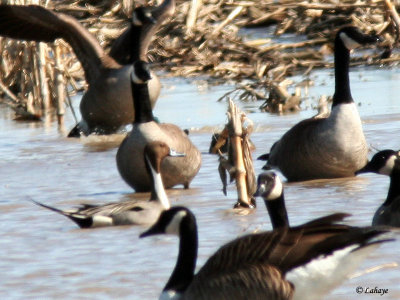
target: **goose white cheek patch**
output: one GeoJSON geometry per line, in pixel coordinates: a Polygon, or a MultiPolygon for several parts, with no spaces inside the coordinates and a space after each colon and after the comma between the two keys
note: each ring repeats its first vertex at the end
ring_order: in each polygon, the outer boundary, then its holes
{"type": "Polygon", "coordinates": [[[140,26],[144,25],[142,23],[138,18],[136,12],[134,12],[132,16],[132,23],[136,26],[140,26]]]}
{"type": "Polygon", "coordinates": [[[173,218],[166,228],[165,232],[168,234],[179,235],[180,230],[179,230],[182,219],[187,215],[186,211],[179,211],[173,218]]]}
{"type": "Polygon", "coordinates": [[[346,33],[342,32],[341,34],[340,32],[340,37],[344,44],[347,49],[350,50],[354,49],[360,46],[360,44],[348,36],[346,33]]]}
{"type": "Polygon", "coordinates": [[[396,159],[397,159],[395,155],[392,155],[386,162],[386,163],[379,171],[380,174],[391,176],[390,175],[395,165],[395,163],[396,159]]]}
{"type": "Polygon", "coordinates": [[[276,176],[275,179],[274,186],[271,191],[267,198],[267,200],[274,200],[278,198],[282,195],[282,192],[283,188],[282,183],[278,176],[276,176]]]}

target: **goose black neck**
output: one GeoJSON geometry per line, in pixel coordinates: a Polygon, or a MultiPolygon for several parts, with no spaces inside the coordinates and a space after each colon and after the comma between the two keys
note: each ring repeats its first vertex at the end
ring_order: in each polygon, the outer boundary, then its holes
{"type": "Polygon", "coordinates": [[[333,98],[333,102],[332,107],[339,104],[352,103],[353,101],[350,89],[349,72],[350,52],[345,46],[343,42],[338,35],[335,40],[334,58],[335,76],[335,92],[333,98]]]}
{"type": "Polygon", "coordinates": [[[138,124],[139,123],[144,123],[154,121],[154,118],[151,105],[149,93],[148,84],[146,83],[142,84],[134,83],[131,79],[131,86],[134,105],[135,113],[135,118],[134,123],[138,124]]]}
{"type": "Polygon", "coordinates": [[[272,200],[264,200],[266,206],[270,217],[273,228],[274,229],[280,228],[283,227],[289,227],[289,222],[287,212],[284,201],[284,194],[282,193],[280,197],[276,199],[272,200]]]}
{"type": "Polygon", "coordinates": [[[177,262],[172,274],[167,283],[163,291],[173,290],[181,293],[185,291],[192,281],[194,274],[196,264],[198,244],[197,227],[195,219],[193,215],[188,214],[182,222],[180,228],[180,235],[179,252],[177,262]]]}
{"type": "Polygon", "coordinates": [[[400,171],[398,168],[394,168],[390,176],[390,182],[389,191],[386,199],[383,205],[386,206],[390,205],[396,197],[400,196],[400,171]]]}
{"type": "Polygon", "coordinates": [[[140,41],[142,38],[143,32],[144,30],[142,25],[138,26],[138,25],[131,24],[131,29],[130,27],[127,34],[130,34],[129,46],[128,50],[129,48],[131,51],[131,61],[136,61],[141,59],[141,47],[142,43],[140,41]]]}

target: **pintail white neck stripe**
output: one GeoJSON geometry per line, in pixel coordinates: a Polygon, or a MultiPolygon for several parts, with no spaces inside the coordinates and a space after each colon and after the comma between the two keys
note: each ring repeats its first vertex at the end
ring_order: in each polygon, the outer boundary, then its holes
{"type": "Polygon", "coordinates": [[[148,157],[146,155],[146,160],[150,168],[154,182],[154,186],[157,197],[164,209],[168,209],[170,208],[170,204],[166,193],[163,184],[161,174],[156,171],[153,167],[148,157]]]}
{"type": "Polygon", "coordinates": [[[346,33],[342,32],[339,35],[345,46],[349,51],[356,48],[360,46],[360,44],[356,41],[347,35],[346,33]]]}

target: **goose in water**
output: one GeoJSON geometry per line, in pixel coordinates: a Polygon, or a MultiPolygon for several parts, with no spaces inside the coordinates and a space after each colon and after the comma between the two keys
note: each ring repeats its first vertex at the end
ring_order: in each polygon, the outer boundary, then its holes
{"type": "MultiPolygon", "coordinates": [[[[346,276],[354,272],[359,263],[369,254],[373,247],[365,248],[363,247],[374,244],[373,240],[366,239],[367,243],[361,242],[359,247],[349,251],[358,251],[353,254],[345,250],[349,246],[344,246],[342,250],[338,249],[332,251],[332,259],[323,262],[321,258],[317,258],[314,265],[312,260],[308,266],[304,266],[291,271],[286,275],[286,279],[293,283],[295,287],[295,299],[322,299],[324,294],[336,287],[342,281],[346,279],[346,276]],[[324,267],[324,263],[331,264],[329,269],[319,268],[324,267]],[[320,266],[318,261],[322,263],[320,266]]],[[[256,196],[262,197],[267,207],[271,221],[274,230],[280,230],[283,228],[289,228],[289,222],[284,197],[283,185],[278,175],[274,171],[261,173],[258,177],[256,196]]],[[[348,216],[349,215],[339,213],[314,220],[304,225],[313,225],[330,220],[333,216],[340,217],[348,216]]],[[[372,228],[366,227],[363,229],[358,227],[358,230],[374,231],[372,228]]],[[[356,236],[352,236],[353,242],[356,244],[360,242],[356,236]]],[[[349,228],[354,228],[356,227],[345,226],[349,228]]],[[[307,237],[312,239],[312,236],[307,237]]],[[[339,244],[345,240],[342,240],[339,244]]]]}
{"type": "Polygon", "coordinates": [[[198,241],[196,219],[191,211],[183,207],[174,207],[162,212],[157,222],[149,229],[139,236],[144,237],[159,234],[173,234],[179,236],[179,252],[176,265],[159,299],[189,299],[193,300],[206,299],[232,300],[247,299],[320,299],[321,295],[344,280],[346,275],[353,270],[363,257],[378,244],[388,240],[376,239],[386,231],[380,229],[368,227],[361,228],[338,224],[347,214],[336,214],[321,218],[296,227],[282,227],[273,231],[247,235],[236,239],[224,245],[211,256],[197,274],[194,274],[196,264],[198,241]],[[301,286],[308,286],[307,294],[299,294],[304,290],[301,286]],[[315,278],[319,279],[318,286],[307,285],[311,282],[315,284],[315,278]]]}
{"type": "Polygon", "coordinates": [[[88,228],[105,226],[132,225],[150,225],[155,223],[163,210],[170,208],[170,204],[164,189],[160,173],[161,162],[168,156],[176,157],[185,155],[176,152],[170,148],[165,143],[158,141],[154,141],[147,144],[144,149],[144,158],[147,170],[152,182],[151,196],[150,201],[131,201],[111,203],[103,205],[84,205],[74,210],[65,211],[34,201],[36,204],[61,214],[69,218],[82,228],[88,228]]]}
{"type": "Polygon", "coordinates": [[[284,199],[284,195],[283,186],[281,181],[279,177],[276,173],[271,171],[272,172],[264,172],[259,175],[257,179],[257,189],[254,195],[256,197],[258,196],[263,198],[265,204],[268,211],[273,229],[277,229],[281,227],[289,227],[289,222],[286,208],[284,199]]]}
{"type": "Polygon", "coordinates": [[[281,139],[272,146],[270,153],[259,158],[268,160],[267,166],[277,167],[289,181],[298,181],[325,178],[333,178],[354,176],[354,172],[366,164],[368,149],[359,115],[351,94],[349,82],[349,67],[350,51],[359,46],[379,42],[378,36],[362,34],[358,28],[348,26],[341,29],[337,32],[334,45],[335,81],[335,90],[331,112],[328,117],[306,119],[297,124],[284,134],[281,139]]]}
{"type": "Polygon", "coordinates": [[[400,227],[400,161],[399,152],[391,150],[384,150],[375,154],[369,163],[361,169],[356,172],[356,175],[363,173],[370,172],[390,176],[390,185],[386,200],[377,210],[373,218],[372,225],[384,225],[396,227],[400,227]]]}
{"type": "MultiPolygon", "coordinates": [[[[107,55],[94,36],[74,18],[65,14],[52,11],[40,6],[34,5],[23,6],[17,5],[0,5],[0,35],[16,39],[47,42],[52,42],[59,38],[63,39],[71,45],[84,70],[88,88],[84,94],[80,103],[80,109],[82,120],[69,132],[69,137],[79,137],[81,133],[88,135],[92,133],[109,134],[114,132],[124,125],[131,123],[134,117],[134,112],[130,82],[130,76],[132,68],[132,62],[140,59],[145,60],[150,41],[155,32],[166,18],[172,15],[175,9],[175,0],[165,0],[162,4],[154,8],[146,7],[136,8],[133,12],[132,23],[128,30],[119,37],[111,50],[111,56],[107,55]]],[[[153,107],[159,95],[161,84],[156,75],[152,73],[152,78],[149,82],[150,98],[153,107]]]]}
{"type": "Polygon", "coordinates": [[[174,124],[160,123],[155,122],[151,106],[147,81],[142,79],[147,72],[149,80],[151,76],[147,63],[142,61],[136,61],[132,71],[131,81],[134,105],[135,107],[135,118],[132,129],[128,136],[124,139],[119,148],[116,156],[117,166],[121,176],[129,185],[137,191],[148,191],[151,187],[150,178],[144,169],[143,150],[144,146],[149,142],[155,140],[159,140],[164,142],[170,147],[180,152],[185,153],[185,157],[179,160],[166,158],[161,165],[161,174],[165,188],[170,188],[181,183],[187,189],[190,183],[199,170],[201,163],[201,155],[199,151],[191,142],[187,134],[174,124]]]}

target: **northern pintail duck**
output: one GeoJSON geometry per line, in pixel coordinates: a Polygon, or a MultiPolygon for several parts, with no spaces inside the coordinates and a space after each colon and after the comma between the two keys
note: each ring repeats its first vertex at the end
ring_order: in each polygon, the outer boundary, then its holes
{"type": "MultiPolygon", "coordinates": [[[[117,40],[111,51],[111,55],[107,55],[94,36],[74,18],[68,15],[52,11],[40,6],[34,5],[23,6],[17,5],[0,5],[0,35],[12,38],[35,41],[52,42],[59,38],[63,39],[71,45],[84,70],[88,88],[84,94],[80,103],[81,120],[70,133],[69,137],[78,137],[82,133],[86,135],[93,133],[107,134],[113,133],[124,125],[131,123],[134,118],[134,111],[130,81],[130,76],[132,68],[132,62],[140,59],[145,60],[150,41],[154,33],[165,19],[173,14],[175,7],[175,0],[165,0],[162,4],[156,7],[143,7],[137,8],[133,11],[132,24],[117,40]]],[[[152,73],[152,78],[149,82],[150,98],[153,107],[159,95],[161,85],[157,76],[152,73]]]]}
{"type": "Polygon", "coordinates": [[[151,184],[150,179],[144,168],[143,151],[144,146],[150,141],[157,140],[162,141],[175,150],[187,154],[183,159],[177,160],[166,158],[161,165],[161,173],[164,185],[167,189],[177,185],[181,184],[187,189],[190,183],[199,170],[201,163],[201,155],[199,151],[193,144],[186,133],[177,126],[173,124],[163,123],[157,123],[154,118],[151,108],[147,81],[141,80],[142,74],[148,73],[150,78],[150,72],[146,63],[142,61],[137,61],[134,65],[131,82],[135,109],[135,120],[131,131],[121,144],[118,150],[116,158],[118,169],[123,179],[133,188],[137,191],[145,191],[151,189],[151,184]]]}
{"type": "Polygon", "coordinates": [[[364,250],[372,248],[384,240],[375,239],[386,231],[369,227],[361,228],[338,224],[347,215],[343,214],[335,214],[295,227],[283,227],[273,231],[247,235],[236,239],[224,245],[212,255],[198,272],[194,274],[197,256],[198,240],[196,220],[192,212],[185,207],[173,207],[161,213],[158,221],[149,229],[139,236],[144,237],[159,234],[174,234],[180,237],[178,258],[174,269],[159,299],[189,299],[193,300],[206,299],[232,300],[247,299],[314,299],[315,290],[319,290],[319,286],[310,286],[306,295],[300,295],[298,287],[307,284],[313,276],[319,276],[320,283],[329,286],[343,280],[345,269],[349,269],[360,257],[364,250]],[[337,264],[341,264],[339,274],[331,271],[339,269],[337,264]]]}
{"type": "Polygon", "coordinates": [[[351,94],[349,80],[349,67],[350,51],[359,46],[375,43],[379,40],[378,36],[362,34],[358,28],[349,26],[341,29],[337,32],[334,45],[335,81],[335,91],[330,115],[326,117],[312,118],[301,121],[284,134],[281,139],[273,145],[268,155],[263,155],[262,158],[267,159],[267,166],[277,167],[289,181],[297,181],[324,178],[333,178],[354,176],[354,172],[366,164],[367,160],[368,149],[358,111],[351,94]]]}
{"type": "Polygon", "coordinates": [[[160,173],[161,163],[168,156],[172,157],[183,156],[185,154],[178,153],[168,147],[165,143],[158,141],[148,142],[144,149],[144,160],[146,165],[146,169],[151,179],[152,185],[150,201],[130,201],[111,203],[103,205],[83,205],[77,209],[69,210],[61,210],[36,201],[33,201],[39,205],[61,214],[69,218],[82,228],[86,228],[119,225],[150,225],[156,222],[162,210],[170,209],[170,204],[164,189],[160,173]]]}
{"type": "Polygon", "coordinates": [[[396,227],[400,227],[400,161],[399,152],[391,150],[383,150],[376,153],[368,164],[356,172],[357,175],[362,173],[371,172],[390,176],[390,184],[388,193],[385,201],[377,210],[373,218],[372,225],[384,225],[396,227]]]}

